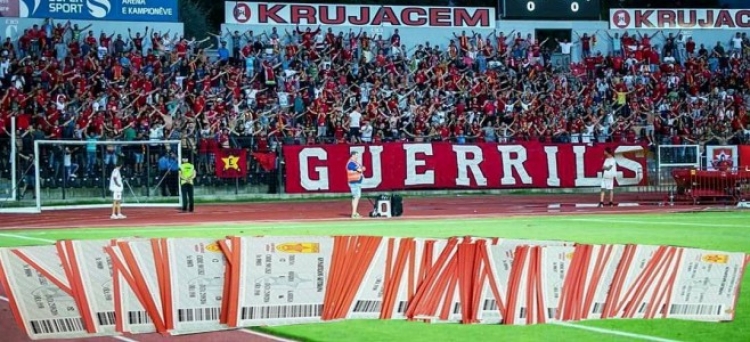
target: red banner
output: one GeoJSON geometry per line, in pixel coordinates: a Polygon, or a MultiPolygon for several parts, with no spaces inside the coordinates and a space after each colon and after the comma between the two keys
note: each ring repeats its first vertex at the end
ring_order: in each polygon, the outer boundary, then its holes
{"type": "Polygon", "coordinates": [[[276,169],[276,154],[272,152],[266,153],[262,153],[256,152],[258,153],[253,153],[253,156],[262,168],[266,171],[270,172],[276,169]]]}
{"type": "Polygon", "coordinates": [[[219,149],[215,159],[215,172],[217,177],[222,178],[236,178],[245,177],[247,174],[247,151],[243,149],[219,149]]]}
{"type": "Polygon", "coordinates": [[[380,145],[354,146],[350,145],[302,146],[283,146],[286,166],[286,189],[288,193],[323,192],[347,192],[346,164],[351,151],[358,151],[362,156],[362,163],[366,168],[362,186],[363,190],[382,191],[418,189],[467,189],[536,188],[564,188],[600,186],[600,172],[604,159],[603,152],[606,147],[612,148],[616,155],[618,167],[617,184],[621,186],[645,185],[646,175],[646,156],[642,146],[625,146],[601,144],[592,146],[565,144],[558,145],[534,143],[503,145],[487,143],[472,145],[456,145],[448,143],[388,143],[380,145]]]}
{"type": "Polygon", "coordinates": [[[750,171],[750,146],[744,145],[740,145],[739,148],[739,169],[741,170],[745,170],[750,171]]]}

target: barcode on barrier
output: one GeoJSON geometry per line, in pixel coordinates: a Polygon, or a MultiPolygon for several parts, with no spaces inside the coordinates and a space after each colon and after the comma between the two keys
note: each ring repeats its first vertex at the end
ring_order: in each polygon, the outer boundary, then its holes
{"type": "Polygon", "coordinates": [[[102,326],[108,326],[115,325],[116,321],[115,320],[115,312],[113,311],[109,311],[107,312],[98,312],[96,313],[99,325],[102,326]]]}
{"type": "Polygon", "coordinates": [[[132,325],[139,324],[151,324],[152,322],[151,318],[147,313],[146,311],[128,311],[128,323],[132,325]]]}
{"type": "Polygon", "coordinates": [[[483,306],[483,310],[487,310],[488,311],[493,310],[491,311],[497,310],[499,309],[497,301],[494,299],[486,299],[484,302],[483,306]]]}
{"type": "Polygon", "coordinates": [[[599,314],[603,313],[603,308],[604,310],[605,303],[602,302],[598,302],[594,304],[593,309],[593,313],[595,314],[599,314]]]}
{"type": "Polygon", "coordinates": [[[645,302],[641,304],[639,309],[638,312],[640,314],[645,313],[646,309],[647,309],[648,303],[645,303],[645,302]]]}
{"type": "Polygon", "coordinates": [[[220,312],[220,308],[195,308],[191,309],[178,309],[178,322],[189,322],[212,321],[219,321],[220,312]]]}
{"type": "Polygon", "coordinates": [[[527,310],[526,307],[521,307],[520,310],[519,318],[524,319],[525,319],[527,314],[527,310]]]}
{"type": "Polygon", "coordinates": [[[398,307],[397,310],[398,313],[405,313],[408,307],[408,302],[406,301],[399,301],[398,307]]]}
{"type": "Polygon", "coordinates": [[[50,334],[59,333],[80,332],[85,331],[84,324],[82,318],[78,317],[79,318],[65,318],[41,320],[34,320],[30,321],[33,334],[50,334]]]}
{"type": "Polygon", "coordinates": [[[555,318],[557,314],[557,308],[547,308],[547,318],[555,318]]]}
{"type": "Polygon", "coordinates": [[[252,307],[242,307],[241,314],[241,319],[263,319],[286,318],[321,317],[323,306],[322,304],[311,304],[309,305],[296,305],[274,306],[252,307]]]}
{"type": "Polygon", "coordinates": [[[461,303],[456,303],[454,307],[453,313],[456,314],[462,313],[461,312],[461,303]]]}
{"type": "Polygon", "coordinates": [[[376,300],[358,300],[355,304],[353,312],[360,313],[377,313],[381,312],[382,301],[376,300]]]}
{"type": "Polygon", "coordinates": [[[669,313],[671,315],[720,315],[722,311],[722,305],[693,304],[673,304],[670,306],[669,313]]]}

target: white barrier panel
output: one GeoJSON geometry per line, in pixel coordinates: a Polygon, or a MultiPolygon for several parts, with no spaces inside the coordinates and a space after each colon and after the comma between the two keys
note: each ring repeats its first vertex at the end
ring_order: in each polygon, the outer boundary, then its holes
{"type": "Polygon", "coordinates": [[[624,318],[637,319],[671,318],[710,322],[733,321],[742,277],[750,258],[744,254],[666,246],[626,245],[589,245],[558,241],[513,240],[473,237],[441,239],[394,238],[367,236],[269,236],[265,237],[231,237],[221,240],[194,238],[104,240],[98,241],[59,241],[55,245],[0,249],[0,278],[19,326],[33,339],[76,338],[134,333],[189,334],[252,326],[285,325],[348,319],[417,319],[440,323],[527,325],[594,319],[624,318]]]}

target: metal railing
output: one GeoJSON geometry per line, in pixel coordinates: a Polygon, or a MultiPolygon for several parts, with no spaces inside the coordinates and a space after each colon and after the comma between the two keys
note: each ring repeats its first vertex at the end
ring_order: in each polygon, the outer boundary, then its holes
{"type": "MultiPolygon", "coordinates": [[[[267,151],[277,154],[275,167],[269,170],[254,157],[254,152],[258,152],[259,144],[253,137],[235,137],[230,138],[230,147],[247,149],[247,173],[246,177],[225,179],[217,177],[213,172],[217,156],[196,146],[183,148],[182,155],[191,159],[200,173],[194,184],[197,199],[222,198],[251,199],[260,195],[284,194],[286,182],[285,167],[282,150],[283,144],[301,143],[293,140],[277,141],[270,139],[267,151]]],[[[68,156],[55,146],[48,146],[41,152],[40,173],[40,194],[45,202],[70,203],[108,200],[108,168],[112,163],[102,145],[94,154],[79,150],[68,156]]],[[[706,169],[699,161],[705,160],[705,153],[699,146],[662,146],[650,148],[647,154],[647,165],[644,185],[631,187],[628,191],[638,193],[643,200],[664,201],[668,196],[675,197],[680,191],[673,175],[675,169],[706,169]],[[681,149],[693,150],[684,157],[681,149]]],[[[136,195],[147,201],[166,201],[175,194],[176,180],[166,178],[159,168],[159,159],[165,152],[150,145],[148,141],[144,141],[143,150],[136,151],[131,147],[120,149],[117,153],[124,161],[123,176],[133,188],[136,195]]],[[[0,140],[0,202],[21,201],[31,200],[30,192],[21,194],[23,188],[28,188],[27,164],[20,155],[24,153],[24,147],[20,144],[14,159],[17,163],[15,179],[12,172],[10,139],[0,140]],[[14,188],[17,196],[13,197],[14,188]]]]}

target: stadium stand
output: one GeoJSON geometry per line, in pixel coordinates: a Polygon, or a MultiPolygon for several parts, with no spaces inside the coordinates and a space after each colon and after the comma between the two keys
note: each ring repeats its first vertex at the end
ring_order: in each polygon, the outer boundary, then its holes
{"type": "MultiPolygon", "coordinates": [[[[198,184],[216,184],[211,167],[218,148],[242,148],[257,152],[277,152],[282,144],[338,144],[398,141],[509,142],[524,141],[597,143],[612,142],[654,144],[746,144],[750,139],[750,41],[746,32],[718,38],[719,42],[695,42],[680,35],[660,37],[663,45],[652,44],[653,36],[623,31],[611,37],[606,32],[593,32],[557,45],[563,54],[571,49],[582,49],[583,60],[571,60],[569,65],[553,64],[546,43],[508,33],[496,33],[484,39],[458,33],[452,41],[410,47],[401,44],[398,32],[390,37],[376,37],[305,26],[294,31],[255,35],[250,32],[224,32],[200,41],[156,32],[119,32],[108,36],[64,23],[41,24],[26,29],[18,40],[5,39],[0,58],[2,97],[0,111],[0,189],[9,188],[10,117],[16,116],[19,166],[28,160],[35,139],[113,140],[144,141],[143,148],[108,149],[102,152],[51,147],[42,150],[45,186],[52,187],[64,176],[70,187],[83,187],[117,156],[125,158],[125,173],[136,182],[144,182],[144,164],[158,170],[159,159],[169,152],[163,148],[145,148],[159,140],[179,139],[203,176],[198,184]],[[587,53],[593,41],[612,39],[608,55],[587,53]],[[217,57],[209,57],[204,50],[216,46],[217,57]]],[[[252,163],[247,182],[267,182],[261,163],[252,163]]]]}

